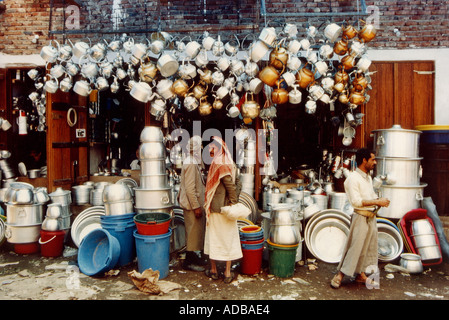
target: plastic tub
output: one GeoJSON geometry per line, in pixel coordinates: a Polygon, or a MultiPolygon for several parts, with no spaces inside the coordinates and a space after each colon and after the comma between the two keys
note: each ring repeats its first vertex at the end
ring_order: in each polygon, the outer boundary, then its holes
{"type": "Polygon", "coordinates": [[[153,236],[143,235],[138,234],[137,229],[133,233],[135,240],[137,257],[138,269],[140,273],[150,268],[154,271],[158,270],[160,274],[159,279],[162,279],[168,276],[169,268],[170,240],[170,238],[172,231],[169,227],[169,230],[166,234],[153,236]]]}
{"type": "Polygon", "coordinates": [[[250,275],[258,274],[260,272],[262,264],[263,249],[263,241],[262,244],[259,248],[255,249],[251,249],[244,247],[242,247],[242,252],[243,256],[242,258],[240,268],[241,266],[241,273],[245,274],[250,275]]]}
{"type": "Polygon", "coordinates": [[[39,251],[40,247],[38,242],[34,242],[30,243],[15,243],[14,246],[14,252],[18,254],[30,254],[35,253],[39,251]]]}
{"type": "Polygon", "coordinates": [[[110,270],[116,266],[120,256],[120,242],[106,230],[101,228],[93,230],[84,237],[78,249],[78,264],[81,272],[89,276],[95,276],[100,275],[110,270]]]}
{"type": "Polygon", "coordinates": [[[172,218],[170,214],[163,212],[151,212],[147,213],[140,213],[134,216],[134,221],[137,228],[137,232],[141,235],[161,235],[167,233],[170,225],[171,219],[172,218]]]}
{"type": "Polygon", "coordinates": [[[102,228],[107,230],[111,235],[117,239],[120,245],[120,256],[116,265],[120,267],[131,263],[136,255],[135,243],[133,233],[137,228],[132,220],[127,223],[119,222],[115,223],[104,223],[102,220],[101,224],[102,228]]]}

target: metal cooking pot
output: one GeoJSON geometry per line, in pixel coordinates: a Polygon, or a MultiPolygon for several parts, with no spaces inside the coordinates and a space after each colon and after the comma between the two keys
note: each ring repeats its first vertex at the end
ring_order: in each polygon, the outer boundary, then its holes
{"type": "Polygon", "coordinates": [[[8,202],[12,204],[29,204],[33,203],[34,199],[33,189],[25,187],[15,186],[9,186],[7,191],[6,191],[4,196],[5,202],[8,202]]]}
{"type": "Polygon", "coordinates": [[[41,187],[33,190],[34,194],[34,202],[38,204],[44,204],[50,201],[50,198],[45,187],[41,187]]]}
{"type": "Polygon", "coordinates": [[[389,129],[372,130],[372,134],[374,138],[374,145],[377,157],[394,157],[415,158],[419,158],[419,138],[422,131],[402,129],[400,125],[394,125],[389,129]]]}
{"type": "Polygon", "coordinates": [[[382,197],[386,198],[390,200],[390,205],[387,207],[380,207],[378,214],[381,218],[382,217],[394,219],[400,219],[409,211],[420,207],[420,201],[423,199],[424,189],[428,184],[422,184],[420,185],[385,185],[381,186],[380,190],[382,197]]]}
{"type": "Polygon", "coordinates": [[[274,225],[295,225],[296,223],[296,219],[295,215],[293,211],[293,205],[287,204],[277,204],[272,207],[271,214],[271,224],[274,225]]]}
{"type": "Polygon", "coordinates": [[[88,204],[90,199],[90,191],[92,188],[92,186],[86,185],[78,185],[72,187],[72,194],[74,201],[75,204],[79,205],[88,204]]]}
{"type": "Polygon", "coordinates": [[[429,220],[425,219],[416,219],[418,220],[413,220],[411,224],[412,224],[412,234],[414,235],[427,234],[434,234],[435,231],[434,230],[429,220]]]}
{"type": "Polygon", "coordinates": [[[62,205],[58,203],[52,203],[47,206],[46,217],[53,218],[55,219],[58,218],[62,217],[63,212],[62,211],[62,205]]]}
{"type": "Polygon", "coordinates": [[[394,185],[392,184],[405,185],[419,185],[420,181],[421,173],[421,158],[406,158],[384,157],[376,157],[377,164],[375,168],[375,176],[383,177],[387,184],[394,185]]]}
{"type": "Polygon", "coordinates": [[[28,173],[28,177],[31,179],[38,178],[40,177],[40,169],[31,169],[33,170],[28,170],[27,173],[28,173]]]}
{"type": "Polygon", "coordinates": [[[58,187],[55,191],[49,194],[50,197],[52,201],[53,202],[62,204],[64,206],[70,205],[72,203],[71,192],[67,190],[64,190],[60,187],[58,187]]]}
{"type": "Polygon", "coordinates": [[[46,217],[43,222],[41,228],[46,231],[57,231],[62,229],[62,225],[61,220],[60,218],[56,218],[46,217]]]}
{"type": "Polygon", "coordinates": [[[163,134],[160,127],[154,126],[145,126],[140,135],[140,141],[143,142],[162,142],[163,140],[163,134]]]}
{"type": "Polygon", "coordinates": [[[158,190],[145,189],[139,188],[135,188],[135,207],[141,209],[151,209],[164,208],[168,207],[173,206],[171,188],[162,188],[158,190]]]}
{"type": "Polygon", "coordinates": [[[402,253],[401,256],[400,262],[400,266],[406,269],[409,273],[413,274],[422,273],[423,271],[423,267],[421,259],[421,256],[417,254],[407,253],[402,253]]]}
{"type": "Polygon", "coordinates": [[[166,166],[165,159],[161,158],[161,159],[140,159],[141,174],[144,175],[153,175],[164,174],[166,171],[166,166]]]}
{"type": "Polygon", "coordinates": [[[299,231],[296,225],[273,225],[272,221],[270,229],[270,241],[275,244],[286,245],[293,245],[299,243],[300,237],[299,231]]]}
{"type": "Polygon", "coordinates": [[[126,200],[124,201],[104,202],[105,214],[107,216],[112,216],[128,214],[134,212],[132,200],[126,200]]]}
{"type": "Polygon", "coordinates": [[[139,158],[140,160],[161,159],[165,159],[166,153],[165,147],[163,143],[161,142],[145,142],[140,145],[139,150],[139,158]]]}
{"type": "Polygon", "coordinates": [[[16,204],[6,203],[6,209],[7,223],[15,225],[32,225],[42,223],[43,217],[43,209],[42,205],[38,204],[18,205],[16,204]]]}
{"type": "Polygon", "coordinates": [[[168,178],[167,174],[160,174],[156,175],[152,174],[154,175],[140,175],[140,184],[141,188],[146,189],[155,189],[157,190],[168,187],[168,178]]]}
{"type": "Polygon", "coordinates": [[[104,187],[103,196],[103,201],[106,203],[111,202],[132,200],[132,194],[130,188],[125,184],[111,184],[109,185],[104,187]]]}
{"type": "Polygon", "coordinates": [[[41,223],[32,225],[15,225],[6,223],[5,237],[9,243],[32,243],[37,242],[40,236],[41,223]]]}

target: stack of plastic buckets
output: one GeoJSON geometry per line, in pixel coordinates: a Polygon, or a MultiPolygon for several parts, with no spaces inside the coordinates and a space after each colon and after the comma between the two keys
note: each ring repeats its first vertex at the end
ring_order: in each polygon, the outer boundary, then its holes
{"type": "Polygon", "coordinates": [[[134,216],[134,222],[137,228],[133,233],[135,240],[138,268],[139,272],[141,273],[147,269],[151,269],[154,271],[159,271],[159,279],[162,279],[168,276],[169,270],[170,248],[170,239],[172,232],[171,228],[169,228],[170,222],[172,218],[170,214],[163,212],[151,212],[149,213],[140,213],[134,216]]]}
{"type": "Polygon", "coordinates": [[[102,228],[108,231],[111,236],[115,237],[118,241],[120,245],[120,255],[117,264],[118,267],[124,266],[132,262],[136,256],[136,249],[133,234],[136,228],[133,219],[136,213],[127,213],[129,214],[115,215],[104,215],[100,217],[101,223],[102,228]]]}
{"type": "Polygon", "coordinates": [[[264,245],[264,232],[262,228],[258,226],[254,225],[247,226],[241,227],[239,231],[243,257],[241,261],[241,273],[245,274],[250,275],[258,274],[261,270],[264,245]]]}

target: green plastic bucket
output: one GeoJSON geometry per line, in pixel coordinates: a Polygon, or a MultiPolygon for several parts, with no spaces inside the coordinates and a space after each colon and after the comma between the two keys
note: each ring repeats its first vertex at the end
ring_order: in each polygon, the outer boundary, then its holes
{"type": "Polygon", "coordinates": [[[267,240],[267,244],[269,251],[269,269],[270,273],[278,277],[283,278],[287,278],[293,276],[295,270],[296,256],[298,245],[289,246],[277,245],[267,240]]]}

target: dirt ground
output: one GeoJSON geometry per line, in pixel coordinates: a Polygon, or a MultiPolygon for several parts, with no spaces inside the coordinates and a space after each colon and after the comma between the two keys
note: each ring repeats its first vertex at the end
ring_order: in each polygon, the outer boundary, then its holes
{"type": "MultiPolygon", "coordinates": [[[[345,278],[341,288],[337,290],[330,288],[329,282],[335,271],[336,265],[310,259],[306,265],[296,264],[294,275],[288,278],[279,278],[269,273],[268,261],[264,261],[261,272],[256,275],[243,275],[239,273],[239,262],[234,263],[236,278],[232,283],[226,284],[221,280],[211,280],[202,273],[183,270],[181,266],[182,255],[172,253],[168,276],[157,282],[162,292],[158,294],[150,294],[140,291],[129,277],[127,273],[138,269],[136,260],[128,265],[112,271],[107,275],[99,277],[91,277],[80,273],[77,267],[77,254],[76,247],[66,246],[63,256],[56,258],[46,258],[37,253],[26,255],[16,254],[11,244],[5,242],[0,248],[0,300],[156,300],[201,301],[211,300],[222,301],[263,301],[268,302],[292,300],[413,300],[449,300],[449,264],[444,262],[438,265],[426,266],[422,274],[404,274],[391,269],[385,270],[386,264],[380,264],[379,288],[370,288],[345,278]]],[[[399,261],[389,263],[398,265],[399,261]]]]}

